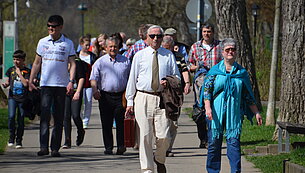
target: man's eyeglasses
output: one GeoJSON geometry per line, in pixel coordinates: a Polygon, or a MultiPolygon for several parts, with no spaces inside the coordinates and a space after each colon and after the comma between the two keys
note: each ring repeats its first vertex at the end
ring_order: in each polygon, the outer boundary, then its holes
{"type": "Polygon", "coordinates": [[[228,48],[224,50],[227,54],[228,53],[231,51],[231,52],[235,52],[236,50],[236,48],[228,48]]]}
{"type": "Polygon", "coordinates": [[[156,36],[158,40],[159,39],[163,37],[163,35],[161,34],[151,34],[148,36],[152,39],[154,39],[156,36]]]}
{"type": "Polygon", "coordinates": [[[47,24],[47,27],[55,28],[59,26],[60,26],[60,24],[54,25],[47,24]]]}

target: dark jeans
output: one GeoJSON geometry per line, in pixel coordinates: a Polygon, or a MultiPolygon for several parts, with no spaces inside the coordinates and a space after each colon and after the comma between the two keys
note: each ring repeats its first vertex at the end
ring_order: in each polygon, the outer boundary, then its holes
{"type": "Polygon", "coordinates": [[[72,100],[73,96],[73,95],[70,96],[66,95],[65,104],[64,124],[65,140],[65,144],[70,144],[71,146],[71,131],[72,127],[71,122],[71,115],[72,117],[75,125],[76,125],[78,132],[83,131],[84,131],[83,126],[82,120],[80,116],[81,107],[82,103],[82,99],[83,95],[81,91],[79,100],[72,100]]]}
{"type": "Polygon", "coordinates": [[[16,137],[16,142],[17,144],[21,144],[23,135],[24,133],[24,111],[22,107],[23,103],[22,102],[18,102],[14,99],[13,98],[9,98],[8,101],[8,126],[10,135],[9,142],[10,143],[14,143],[16,137]],[[17,121],[18,125],[17,130],[17,135],[16,132],[16,121],[15,123],[16,109],[17,111],[17,121]]]}
{"type": "MultiPolygon", "coordinates": [[[[211,122],[210,120],[207,120],[208,130],[208,154],[207,158],[206,167],[208,173],[219,173],[221,169],[221,151],[222,147],[223,135],[220,135],[219,139],[212,139],[211,122]]],[[[226,139],[227,143],[227,157],[228,157],[231,169],[231,173],[240,173],[241,171],[241,155],[240,142],[240,138],[236,139],[237,138],[228,138],[230,139],[226,139]]],[[[225,123],[224,122],[223,127],[225,127],[225,123]]]]}
{"type": "Polygon", "coordinates": [[[57,151],[60,149],[62,136],[64,114],[65,104],[66,88],[64,87],[41,87],[41,106],[40,127],[40,148],[43,149],[48,149],[49,145],[49,125],[51,113],[51,106],[53,110],[52,110],[54,122],[54,127],[52,132],[51,143],[51,150],[53,151],[57,151]],[[53,107],[52,105],[53,102],[53,107]]]}
{"type": "Polygon", "coordinates": [[[122,105],[122,98],[123,92],[119,93],[112,93],[101,91],[101,99],[99,100],[99,104],[100,116],[102,125],[103,133],[103,138],[106,151],[107,150],[112,150],[113,148],[113,135],[112,131],[113,119],[115,119],[116,125],[116,131],[117,147],[120,148],[124,147],[124,113],[125,111],[122,105]]]}

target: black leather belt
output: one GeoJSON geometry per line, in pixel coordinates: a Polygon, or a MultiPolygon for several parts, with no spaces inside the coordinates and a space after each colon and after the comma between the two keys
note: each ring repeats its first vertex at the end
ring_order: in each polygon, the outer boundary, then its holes
{"type": "Polygon", "coordinates": [[[101,92],[111,96],[119,96],[123,94],[124,92],[125,91],[121,92],[111,92],[101,91],[101,92]]]}
{"type": "Polygon", "coordinates": [[[141,90],[137,90],[140,92],[152,95],[159,96],[161,95],[161,92],[150,92],[141,90]]]}

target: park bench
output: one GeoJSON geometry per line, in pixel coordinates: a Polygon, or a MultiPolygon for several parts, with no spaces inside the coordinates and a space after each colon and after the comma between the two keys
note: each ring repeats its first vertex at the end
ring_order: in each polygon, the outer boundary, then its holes
{"type": "Polygon", "coordinates": [[[281,153],[282,151],[282,136],[283,130],[286,130],[285,145],[285,152],[289,152],[290,148],[290,138],[289,134],[291,133],[298,134],[305,134],[305,124],[300,124],[287,122],[283,122],[277,121],[278,127],[279,125],[278,132],[278,152],[281,153]]]}

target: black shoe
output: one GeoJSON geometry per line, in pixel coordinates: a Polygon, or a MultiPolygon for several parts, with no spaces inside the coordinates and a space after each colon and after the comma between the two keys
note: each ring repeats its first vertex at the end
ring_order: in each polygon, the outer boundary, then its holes
{"type": "Polygon", "coordinates": [[[85,130],[81,129],[83,130],[79,130],[78,133],[77,140],[76,141],[76,145],[79,146],[83,143],[84,138],[85,134],[85,130]]]}
{"type": "Polygon", "coordinates": [[[206,141],[201,141],[199,147],[200,148],[208,148],[208,145],[206,141]]]}
{"type": "Polygon", "coordinates": [[[61,155],[58,151],[54,150],[51,152],[51,156],[54,157],[61,157],[61,155]]]}
{"type": "Polygon", "coordinates": [[[105,150],[104,153],[106,155],[113,155],[113,151],[111,150],[105,150]]]}
{"type": "Polygon", "coordinates": [[[126,153],[126,148],[124,147],[119,147],[117,150],[116,155],[123,155],[124,153],[125,151],[126,153]]]}
{"type": "Polygon", "coordinates": [[[49,150],[47,149],[42,148],[37,154],[39,156],[49,155],[49,150]]]}
{"type": "Polygon", "coordinates": [[[67,143],[65,143],[62,147],[62,149],[70,149],[71,148],[71,144],[67,143]]]}
{"type": "Polygon", "coordinates": [[[156,163],[157,167],[157,173],[166,173],[166,169],[165,165],[158,162],[155,158],[154,156],[154,162],[156,163]]]}

